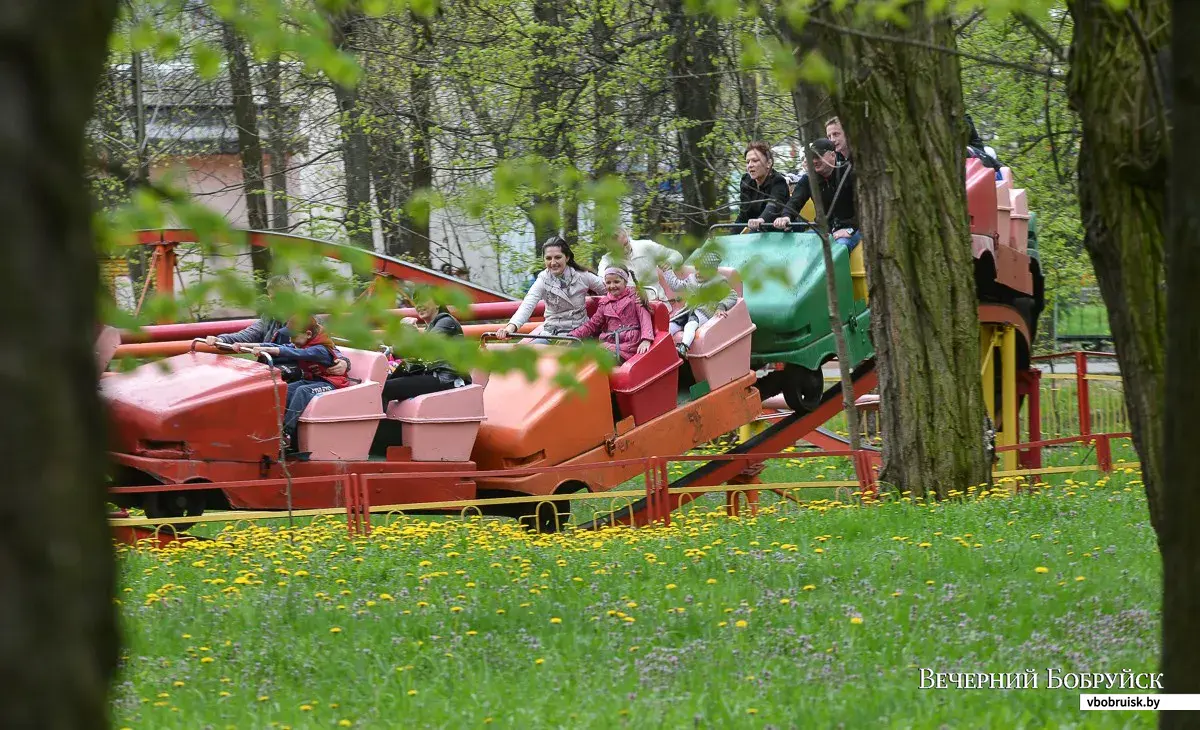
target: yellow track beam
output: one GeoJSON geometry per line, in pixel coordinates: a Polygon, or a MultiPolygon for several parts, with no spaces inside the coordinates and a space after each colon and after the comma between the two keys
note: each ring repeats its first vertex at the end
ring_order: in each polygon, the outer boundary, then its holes
{"type": "Polygon", "coordinates": [[[980,352],[982,364],[981,373],[985,409],[992,422],[996,422],[995,411],[994,380],[995,376],[993,352],[996,332],[994,325],[981,325],[980,334],[980,352]]]}

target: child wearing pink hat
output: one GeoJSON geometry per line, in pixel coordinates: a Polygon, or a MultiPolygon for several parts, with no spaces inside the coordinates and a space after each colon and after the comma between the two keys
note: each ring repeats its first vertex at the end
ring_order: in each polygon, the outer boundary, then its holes
{"type": "Polygon", "coordinates": [[[653,342],[654,334],[652,319],[647,308],[637,295],[635,286],[629,286],[633,275],[623,267],[610,266],[604,270],[603,275],[606,293],[599,301],[594,314],[587,322],[571,331],[570,337],[597,337],[605,347],[616,354],[620,363],[647,351],[653,342]]]}

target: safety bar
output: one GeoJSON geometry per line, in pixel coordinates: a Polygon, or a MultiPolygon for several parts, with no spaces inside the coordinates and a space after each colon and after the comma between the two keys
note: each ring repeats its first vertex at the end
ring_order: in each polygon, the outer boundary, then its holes
{"type": "MultiPolygon", "coordinates": [[[[219,350],[230,352],[237,352],[237,347],[233,344],[224,342],[217,340],[212,346],[219,350]]],[[[190,352],[195,352],[196,343],[208,344],[206,338],[196,338],[191,341],[190,352]]]]}
{"type": "MultiPolygon", "coordinates": [[[[513,333],[509,333],[505,339],[540,339],[564,341],[570,343],[580,343],[581,339],[576,337],[557,335],[513,333]]],[[[486,340],[501,340],[495,333],[484,333],[480,335],[481,343],[486,340]]]]}
{"type": "MultiPolygon", "coordinates": [[[[746,224],[730,223],[720,223],[709,226],[709,234],[716,230],[735,230],[739,232],[744,232],[749,231],[746,224]]],[[[812,229],[815,225],[806,221],[797,221],[790,224],[787,230],[789,232],[799,232],[812,229]]],[[[758,232],[786,232],[779,229],[775,229],[773,225],[766,221],[758,232]]]]}

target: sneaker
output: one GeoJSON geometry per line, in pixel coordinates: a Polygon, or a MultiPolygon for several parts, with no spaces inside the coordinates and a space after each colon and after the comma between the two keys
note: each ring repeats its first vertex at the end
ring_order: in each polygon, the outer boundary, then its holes
{"type": "Polygon", "coordinates": [[[686,359],[689,349],[689,347],[681,342],[677,344],[676,348],[679,355],[682,359],[686,359]]]}

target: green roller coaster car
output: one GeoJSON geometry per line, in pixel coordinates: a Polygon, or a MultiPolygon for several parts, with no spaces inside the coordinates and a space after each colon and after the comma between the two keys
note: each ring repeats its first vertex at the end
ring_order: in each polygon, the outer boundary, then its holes
{"type": "MultiPolygon", "coordinates": [[[[736,269],[743,280],[744,296],[751,319],[757,326],[751,344],[751,366],[760,372],[759,390],[764,399],[782,393],[790,409],[809,412],[817,403],[824,388],[821,366],[838,355],[830,322],[825,270],[821,240],[814,232],[777,231],[718,236],[702,250],[714,248],[720,252],[721,266],[736,269]]],[[[869,331],[869,310],[865,301],[854,296],[850,266],[850,250],[838,240],[832,246],[839,309],[850,360],[854,366],[875,355],[869,331]]]]}

